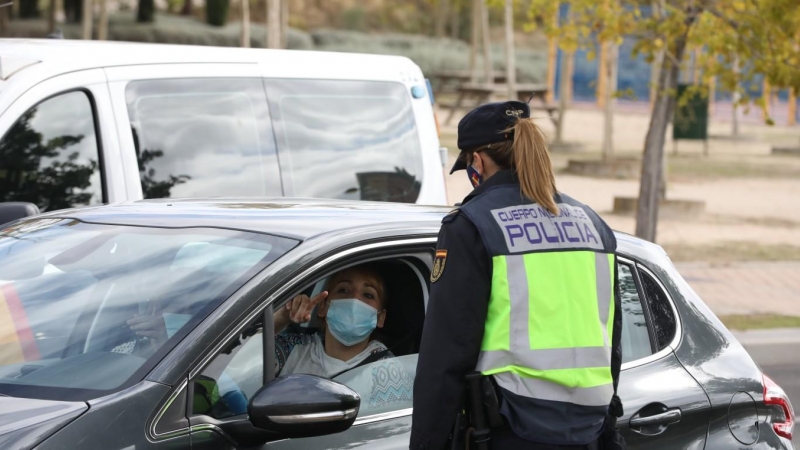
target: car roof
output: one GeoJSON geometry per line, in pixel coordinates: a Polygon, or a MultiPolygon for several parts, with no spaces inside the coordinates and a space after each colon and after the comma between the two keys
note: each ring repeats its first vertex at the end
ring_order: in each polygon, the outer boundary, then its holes
{"type": "Polygon", "coordinates": [[[101,206],[54,211],[39,217],[66,217],[94,223],[172,228],[199,227],[227,228],[282,236],[303,240],[327,233],[377,225],[384,226],[393,224],[433,229],[438,227],[444,215],[453,208],[397,203],[317,199],[280,198],[170,199],[141,200],[101,206]]]}
{"type": "MultiPolygon", "coordinates": [[[[16,96],[42,81],[58,75],[85,70],[126,66],[135,66],[155,64],[257,64],[263,77],[320,79],[369,80],[422,83],[422,73],[418,66],[408,58],[402,56],[296,50],[283,50],[120,42],[52,39],[0,39],[0,93],[11,92],[16,96]]],[[[203,77],[203,72],[192,69],[192,77],[203,77]]]]}
{"type": "MultiPolygon", "coordinates": [[[[201,227],[225,228],[283,236],[303,241],[320,235],[359,228],[387,228],[391,227],[427,229],[429,233],[436,233],[443,218],[453,207],[420,205],[400,203],[276,197],[278,198],[174,199],[141,200],[108,205],[62,210],[46,213],[40,217],[57,217],[74,218],[85,222],[170,228],[201,227]]],[[[664,258],[665,252],[660,246],[625,233],[615,232],[619,252],[642,259],[664,258]]]]}

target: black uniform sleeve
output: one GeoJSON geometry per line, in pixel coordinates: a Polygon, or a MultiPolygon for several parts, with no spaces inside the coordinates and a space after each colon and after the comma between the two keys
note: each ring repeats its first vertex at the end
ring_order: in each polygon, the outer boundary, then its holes
{"type": "Polygon", "coordinates": [[[622,361],[621,339],[622,327],[622,312],[620,290],[619,281],[618,264],[614,264],[614,269],[614,309],[612,338],[611,369],[615,395],[617,393],[622,361]]]}
{"type": "Polygon", "coordinates": [[[488,255],[476,227],[461,214],[456,213],[446,218],[439,235],[437,251],[447,250],[442,273],[431,286],[414,386],[412,427],[410,445],[411,450],[433,449],[438,450],[444,448],[455,423],[457,413],[461,407],[465,375],[475,369],[481,346],[491,287],[491,268],[488,255]]]}

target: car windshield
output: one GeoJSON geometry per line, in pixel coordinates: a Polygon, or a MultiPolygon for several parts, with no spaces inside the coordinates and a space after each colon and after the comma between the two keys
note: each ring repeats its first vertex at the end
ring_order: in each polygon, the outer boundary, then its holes
{"type": "Polygon", "coordinates": [[[178,342],[211,311],[254,275],[295,245],[296,241],[275,236],[237,231],[201,228],[168,229],[92,224],[70,219],[33,219],[0,230],[0,394],[24,397],[75,400],[91,398],[136,383],[178,342]]]}

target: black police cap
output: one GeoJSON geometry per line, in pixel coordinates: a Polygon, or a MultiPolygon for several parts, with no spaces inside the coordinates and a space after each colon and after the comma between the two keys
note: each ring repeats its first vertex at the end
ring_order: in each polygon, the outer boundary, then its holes
{"type": "Polygon", "coordinates": [[[502,102],[488,103],[480,106],[471,111],[461,119],[458,125],[458,147],[461,151],[450,173],[466,169],[467,165],[465,150],[474,149],[498,142],[513,140],[513,132],[505,132],[503,131],[513,127],[519,118],[530,118],[530,109],[528,104],[518,101],[508,101],[502,102]]]}

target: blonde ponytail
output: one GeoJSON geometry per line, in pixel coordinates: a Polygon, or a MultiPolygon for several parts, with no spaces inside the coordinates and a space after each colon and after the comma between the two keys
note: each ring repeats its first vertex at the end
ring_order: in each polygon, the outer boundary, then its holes
{"type": "Polygon", "coordinates": [[[541,129],[529,118],[518,119],[513,129],[514,133],[513,146],[513,158],[515,170],[520,183],[521,191],[524,196],[544,207],[552,214],[556,215],[560,212],[553,198],[556,192],[555,179],[545,137],[541,129]]]}

